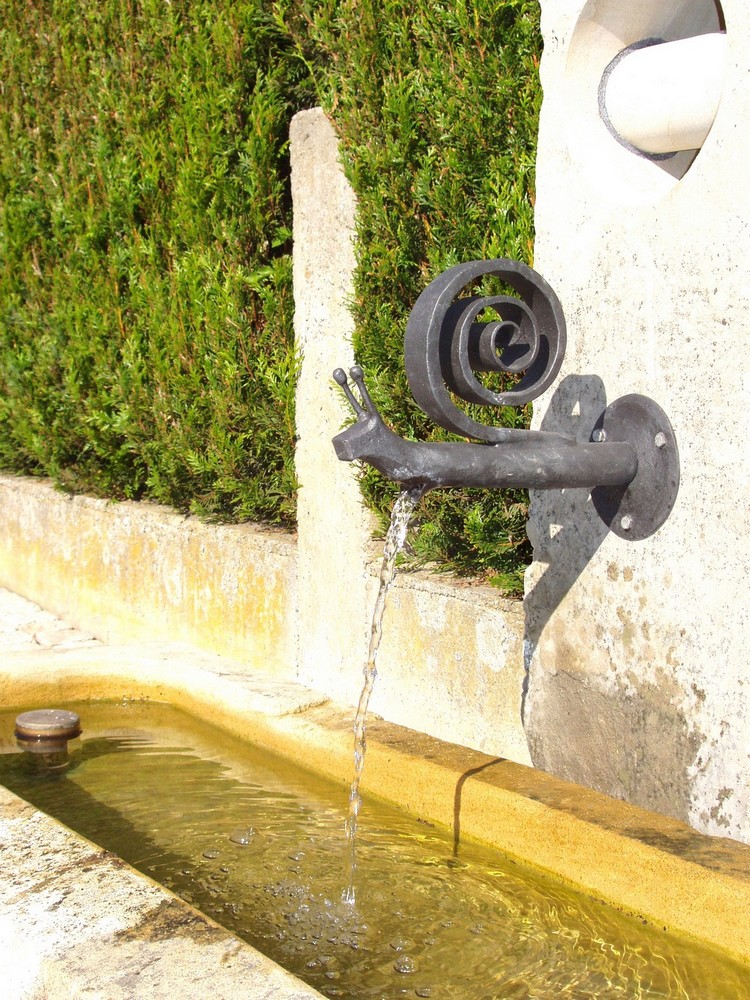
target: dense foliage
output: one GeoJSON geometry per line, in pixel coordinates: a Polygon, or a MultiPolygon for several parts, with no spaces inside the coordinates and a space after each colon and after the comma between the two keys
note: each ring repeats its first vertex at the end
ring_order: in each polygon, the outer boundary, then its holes
{"type": "MultiPolygon", "coordinates": [[[[9,469],[53,476],[65,488],[116,497],[144,497],[215,517],[292,523],[295,359],[292,335],[290,212],[286,140],[291,114],[323,102],[341,137],[346,166],[359,200],[358,265],[355,294],[356,349],[383,413],[400,433],[419,438],[437,435],[412,404],[403,373],[401,342],[407,313],[426,281],[458,260],[496,256],[531,260],[534,149],[538,100],[538,4],[524,0],[380,0],[171,0],[6,0],[0,41],[0,464],[9,469]]],[[[507,588],[517,588],[526,553],[524,495],[448,490],[428,496],[416,544],[420,560],[493,575],[507,588]]],[[[369,471],[362,482],[368,501],[383,513],[393,489],[369,471]]],[[[509,410],[500,418],[515,423],[525,416],[509,410]]]]}
{"type": "Polygon", "coordinates": [[[0,35],[3,99],[0,114],[0,461],[9,468],[48,474],[70,489],[120,497],[149,497],[181,508],[239,518],[294,519],[293,469],[295,360],[291,326],[290,212],[286,144],[289,118],[303,100],[313,101],[308,75],[261,2],[122,2],[118,0],[22,0],[7,5],[0,35]]]}

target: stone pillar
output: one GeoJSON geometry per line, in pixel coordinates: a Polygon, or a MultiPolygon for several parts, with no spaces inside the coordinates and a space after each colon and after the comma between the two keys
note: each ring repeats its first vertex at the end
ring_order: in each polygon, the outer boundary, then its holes
{"type": "Polygon", "coordinates": [[[371,553],[372,518],[362,505],[354,465],[339,462],[330,441],[347,419],[347,405],[330,375],[335,367],[348,368],[354,360],[350,341],[354,324],[348,308],[355,261],[353,247],[355,199],[340,164],[336,136],[322,109],[312,109],[295,115],[290,130],[294,216],[294,267],[295,333],[302,360],[296,401],[298,436],[296,451],[296,470],[300,485],[298,497],[299,635],[298,676],[302,682],[336,696],[344,703],[357,704],[368,640],[368,564],[371,553]]]}
{"type": "MultiPolygon", "coordinates": [[[[361,691],[383,542],[371,543],[375,522],[362,505],[355,465],[337,460],[331,441],[348,416],[346,404],[330,373],[337,365],[345,368],[354,360],[350,341],[353,323],[348,309],[355,263],[353,251],[354,197],[340,165],[335,134],[321,109],[298,113],[291,127],[292,185],[294,204],[294,262],[295,330],[302,358],[297,397],[297,473],[300,484],[298,509],[299,679],[344,704],[356,705],[361,691]]],[[[523,685],[522,616],[519,602],[506,600],[494,588],[458,584],[447,576],[432,577],[426,573],[397,574],[386,608],[376,684],[369,710],[413,729],[525,763],[530,762],[520,715],[523,685]]]]}
{"type": "Polygon", "coordinates": [[[750,566],[750,281],[750,186],[747,182],[750,109],[750,1],[726,0],[722,10],[711,0],[543,0],[544,55],[541,70],[544,93],[538,152],[535,265],[560,296],[568,321],[569,351],[557,388],[536,408],[536,425],[588,436],[603,405],[631,391],[649,395],[667,412],[678,438],[682,480],[676,505],[667,523],[652,537],[631,543],[606,531],[584,490],[535,495],[530,528],[536,559],[527,576],[526,637],[528,680],[524,724],[536,766],[687,821],[706,833],[750,838],[750,612],[747,595],[750,566]],[[622,49],[646,39],[678,40],[721,30],[727,24],[728,64],[715,120],[701,149],[662,159],[647,158],[618,141],[600,116],[599,87],[603,72],[622,49]]]}

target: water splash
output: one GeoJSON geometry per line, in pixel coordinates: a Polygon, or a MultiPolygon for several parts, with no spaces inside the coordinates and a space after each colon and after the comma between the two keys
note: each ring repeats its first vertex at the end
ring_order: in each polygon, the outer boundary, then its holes
{"type": "Polygon", "coordinates": [[[360,696],[354,723],[354,774],[349,797],[349,809],[346,824],[347,846],[347,884],[342,898],[352,905],[355,901],[354,881],[356,870],[356,833],[361,802],[360,787],[366,749],[366,719],[369,702],[377,674],[376,663],[382,636],[382,624],[387,595],[395,575],[395,564],[397,555],[403,548],[413,511],[425,491],[424,485],[402,489],[393,506],[390,524],[386,535],[377,596],[372,617],[367,661],[364,667],[364,683],[360,696]]]}

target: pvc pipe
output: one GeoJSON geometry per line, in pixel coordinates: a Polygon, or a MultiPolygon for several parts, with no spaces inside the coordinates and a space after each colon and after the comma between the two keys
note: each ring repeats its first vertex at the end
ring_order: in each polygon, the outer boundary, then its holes
{"type": "Polygon", "coordinates": [[[600,114],[610,130],[625,145],[647,154],[667,154],[682,150],[700,149],[708,134],[719,106],[727,58],[727,36],[723,33],[712,33],[670,42],[646,40],[624,50],[609,64],[602,77],[599,93],[600,114]]]}

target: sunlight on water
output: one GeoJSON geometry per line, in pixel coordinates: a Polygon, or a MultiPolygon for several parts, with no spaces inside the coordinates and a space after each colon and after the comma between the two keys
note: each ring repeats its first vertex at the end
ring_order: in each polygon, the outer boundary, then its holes
{"type": "Polygon", "coordinates": [[[505,857],[465,844],[454,857],[451,834],[367,800],[359,815],[356,903],[342,901],[346,807],[339,788],[164,705],[136,704],[68,706],[80,712],[84,732],[65,775],[50,778],[32,771],[12,739],[14,712],[0,718],[0,782],[179,894],[329,997],[361,998],[431,997],[435,1000],[550,1000],[554,998],[736,1000],[750,997],[750,971],[695,945],[685,944],[566,890],[505,857]]]}

